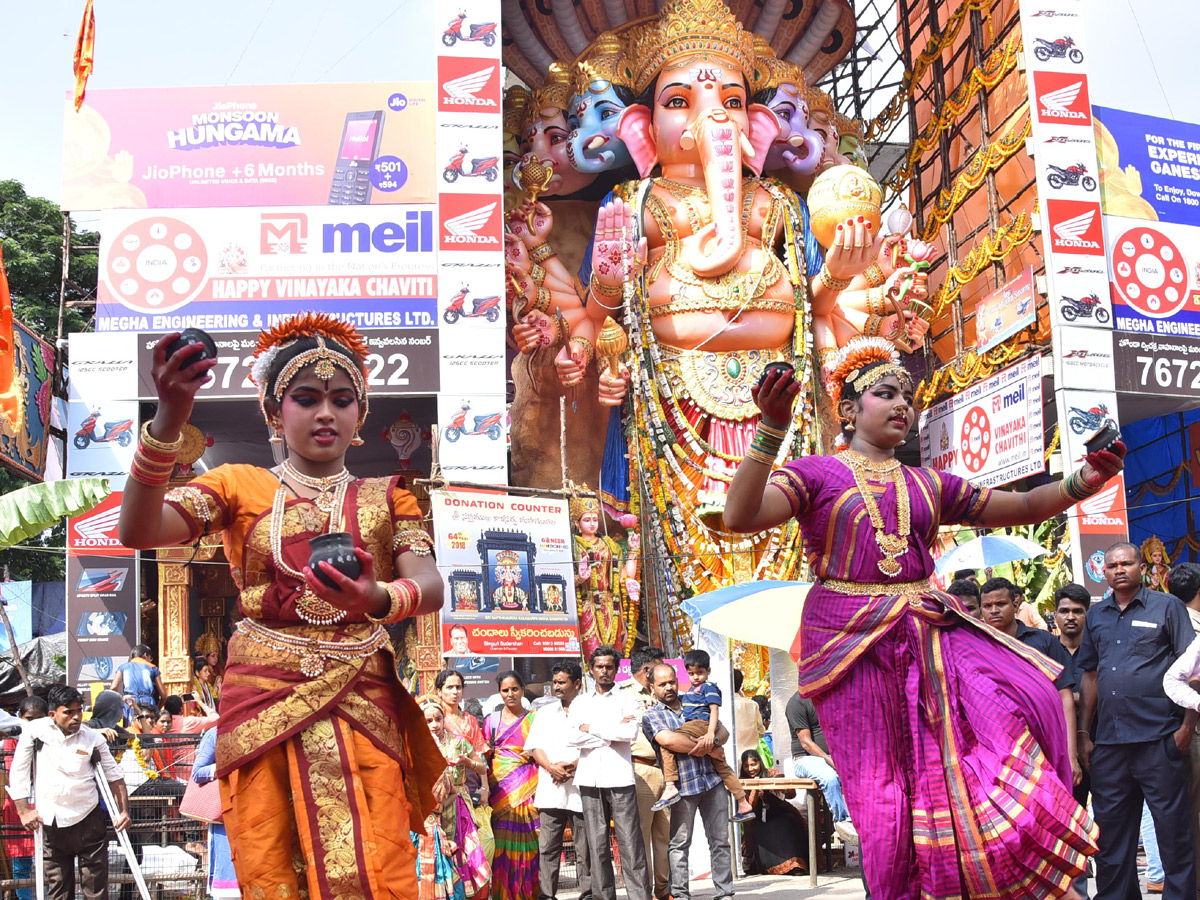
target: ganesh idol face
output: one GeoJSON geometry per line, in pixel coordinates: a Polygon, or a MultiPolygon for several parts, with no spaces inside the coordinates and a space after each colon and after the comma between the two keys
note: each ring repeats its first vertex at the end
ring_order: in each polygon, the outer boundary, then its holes
{"type": "Polygon", "coordinates": [[[500,564],[495,566],[494,574],[498,582],[505,586],[513,586],[518,585],[521,579],[520,566],[517,564],[500,564]]]}
{"type": "Polygon", "coordinates": [[[570,130],[567,142],[567,155],[572,166],[580,172],[594,174],[628,165],[632,160],[625,143],[616,136],[618,120],[626,105],[611,82],[598,81],[591,84],[586,94],[573,96],[567,122],[570,130]]]}

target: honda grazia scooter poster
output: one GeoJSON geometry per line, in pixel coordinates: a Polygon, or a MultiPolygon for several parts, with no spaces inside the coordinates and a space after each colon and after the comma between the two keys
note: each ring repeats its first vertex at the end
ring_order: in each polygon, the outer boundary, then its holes
{"type": "Polygon", "coordinates": [[[138,403],[129,401],[88,399],[71,401],[68,405],[68,444],[66,473],[68,477],[105,477],[122,481],[129,469],[137,443],[138,417],[138,403]]]}

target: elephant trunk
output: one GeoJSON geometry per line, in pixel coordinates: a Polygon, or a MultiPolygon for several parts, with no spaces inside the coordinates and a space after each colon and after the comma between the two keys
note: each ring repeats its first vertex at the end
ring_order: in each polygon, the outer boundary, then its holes
{"type": "Polygon", "coordinates": [[[724,110],[714,110],[697,120],[688,133],[696,142],[704,168],[706,186],[712,212],[712,222],[702,229],[688,256],[688,261],[698,276],[717,277],[731,270],[741,258],[744,249],[741,225],[743,152],[748,148],[752,156],[754,151],[738,126],[724,110]]]}
{"type": "Polygon", "coordinates": [[[815,172],[820,164],[824,149],[824,140],[822,135],[815,131],[806,128],[797,129],[787,141],[796,151],[785,151],[783,156],[789,170],[799,175],[809,175],[815,172]]]}

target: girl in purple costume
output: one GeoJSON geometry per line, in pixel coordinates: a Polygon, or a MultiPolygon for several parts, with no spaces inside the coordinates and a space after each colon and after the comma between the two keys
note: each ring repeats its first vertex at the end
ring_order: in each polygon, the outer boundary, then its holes
{"type": "Polygon", "coordinates": [[[940,525],[960,523],[993,527],[1043,521],[1097,490],[1123,468],[1124,445],[1088,456],[1084,467],[1060,484],[1046,484],[1024,493],[980,489],[951,474],[901,465],[893,455],[914,422],[911,380],[886,340],[858,338],[846,347],[829,385],[847,448],[835,456],[801,458],[772,473],[771,456],[786,431],[798,386],[789,374],[768,373],[755,397],[763,414],[758,454],[748,453],[730,487],[724,521],[734,531],[753,533],[797,517],[816,583],[805,599],[800,632],[792,651],[798,661],[800,694],[813,698],[841,776],[850,814],[861,838],[866,879],[875,900],[946,900],[963,897],[1044,898],[1075,897],[1070,885],[1096,847],[1097,827],[1071,796],[1076,767],[1073,710],[1066,711],[1052,682],[1059,666],[1024,645],[970,617],[957,598],[929,586],[933,565],[930,550],[940,525]]]}

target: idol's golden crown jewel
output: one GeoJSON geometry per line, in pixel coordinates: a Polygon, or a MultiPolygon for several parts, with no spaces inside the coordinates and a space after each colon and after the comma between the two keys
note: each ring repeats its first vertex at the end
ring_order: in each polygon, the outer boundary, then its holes
{"type": "Polygon", "coordinates": [[[612,84],[632,88],[634,81],[632,63],[625,44],[620,36],[612,32],[605,32],[597,37],[591,46],[581,54],[576,64],[574,75],[574,93],[578,96],[585,96],[592,84],[601,83],[606,86],[612,84]]]}
{"type": "MultiPolygon", "coordinates": [[[[597,498],[593,496],[580,496],[578,495],[571,498],[569,505],[571,523],[577,522],[586,514],[591,513],[600,514],[600,504],[597,498]]],[[[579,486],[584,490],[588,490],[587,484],[579,486]]]]}
{"type": "MultiPolygon", "coordinates": [[[[549,109],[560,111],[568,110],[573,89],[572,66],[568,63],[557,61],[550,65],[543,85],[533,92],[526,119],[527,124],[544,115],[543,111],[549,109]]],[[[553,119],[555,113],[548,117],[553,119]]]]}
{"type": "Polygon", "coordinates": [[[731,64],[749,80],[755,72],[755,53],[753,39],[722,0],[670,0],[662,10],[658,29],[650,29],[638,36],[633,55],[637,73],[635,89],[639,94],[645,90],[664,67],[688,56],[717,57],[731,64]]]}

